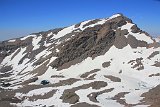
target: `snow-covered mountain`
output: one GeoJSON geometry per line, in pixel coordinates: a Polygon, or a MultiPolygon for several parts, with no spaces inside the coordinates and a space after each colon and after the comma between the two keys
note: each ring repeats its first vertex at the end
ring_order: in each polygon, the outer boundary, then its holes
{"type": "Polygon", "coordinates": [[[1,42],[0,45],[0,107],[16,107],[14,106],[23,107],[67,107],[125,107],[145,107],[150,106],[155,107],[159,107],[160,103],[160,92],[158,91],[160,88],[160,43],[145,32],[141,30],[128,18],[121,14],[117,14],[107,18],[90,20],[79,23],[68,27],[55,29],[44,32],[35,33],[24,37],[1,42]]]}

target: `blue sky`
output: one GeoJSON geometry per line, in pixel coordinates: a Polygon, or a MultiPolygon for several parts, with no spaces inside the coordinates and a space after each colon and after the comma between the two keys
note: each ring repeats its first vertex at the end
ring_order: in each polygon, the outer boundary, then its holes
{"type": "Polygon", "coordinates": [[[99,18],[105,18],[117,13],[122,13],[126,16],[132,19],[134,23],[136,23],[141,29],[146,31],[149,33],[154,36],[160,35],[160,0],[0,0],[0,41],[12,38],[14,38],[28,35],[28,34],[36,32],[43,31],[51,29],[58,27],[62,27],[71,25],[85,20],[99,18]]]}

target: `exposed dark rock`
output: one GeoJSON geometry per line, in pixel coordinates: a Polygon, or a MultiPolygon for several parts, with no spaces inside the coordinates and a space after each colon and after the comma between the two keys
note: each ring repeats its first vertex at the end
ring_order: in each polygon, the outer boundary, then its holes
{"type": "Polygon", "coordinates": [[[89,104],[85,102],[81,102],[83,103],[78,103],[74,105],[71,105],[71,107],[99,107],[101,106],[89,104]]]}
{"type": "MultiPolygon", "coordinates": [[[[43,74],[47,71],[48,68],[47,65],[49,62],[49,60],[45,62],[46,63],[40,64],[42,65],[38,67],[33,70],[32,69],[32,74],[37,74],[33,77],[37,77],[43,74]]],[[[19,75],[21,75],[20,73],[19,75]]]]}
{"type": "Polygon", "coordinates": [[[52,29],[47,31],[43,31],[38,33],[31,33],[34,35],[38,35],[47,36],[48,34],[52,32],[54,34],[56,34],[64,28],[55,28],[57,29],[52,29]]]}
{"type": "MultiPolygon", "coordinates": [[[[103,54],[107,51],[108,51],[111,46],[112,46],[115,39],[116,37],[117,42],[114,43],[117,44],[117,48],[119,46],[121,46],[117,43],[120,43],[121,45],[120,39],[121,37],[122,39],[122,43],[124,43],[120,48],[121,48],[127,45],[127,40],[124,36],[124,35],[128,34],[128,32],[127,30],[119,31],[120,33],[120,37],[116,36],[119,34],[115,34],[115,32],[111,29],[115,29],[125,24],[126,24],[126,20],[128,21],[130,20],[122,16],[120,18],[116,18],[108,22],[107,22],[103,25],[98,25],[92,28],[88,28],[86,29],[82,32],[77,34],[79,36],[74,37],[63,45],[62,50],[58,55],[58,57],[54,62],[50,64],[53,68],[64,69],[65,69],[71,66],[72,62],[78,59],[84,60],[85,58],[90,57],[94,58],[95,57],[103,54]],[[124,38],[123,40],[124,37],[126,40],[123,42],[124,38]],[[71,43],[73,44],[70,44],[71,43]]],[[[81,62],[80,60],[77,62],[81,62]]],[[[91,20],[90,24],[92,22],[91,20]]]]}
{"type": "Polygon", "coordinates": [[[22,41],[19,39],[18,39],[14,42],[12,42],[4,41],[0,43],[0,51],[4,53],[2,54],[0,54],[0,56],[7,56],[14,52],[15,50],[21,47],[27,46],[28,45],[32,43],[32,41],[27,39],[28,40],[22,41]]]}
{"type": "Polygon", "coordinates": [[[120,29],[119,28],[116,32],[115,36],[116,34],[116,37],[114,42],[114,46],[119,49],[121,49],[126,46],[128,45],[127,40],[128,39],[124,36],[123,32],[122,34],[120,29]]]}
{"type": "Polygon", "coordinates": [[[75,28],[77,28],[82,24],[80,23],[79,23],[75,25],[75,28]]]}
{"type": "Polygon", "coordinates": [[[99,32],[100,26],[98,26],[93,28],[88,28],[81,33],[79,35],[72,39],[67,42],[66,43],[66,44],[62,49],[58,56],[60,56],[50,65],[54,68],[57,68],[63,65],[64,64],[74,60],[75,59],[79,57],[81,57],[82,60],[88,57],[99,56],[97,55],[103,54],[111,47],[114,39],[114,31],[108,31],[108,33],[96,43],[97,35],[98,30],[99,32]],[[73,44],[70,44],[71,43],[73,44]]]}
{"type": "Polygon", "coordinates": [[[109,67],[111,62],[109,61],[110,62],[105,62],[102,64],[103,68],[109,67]]]}
{"type": "Polygon", "coordinates": [[[43,57],[43,56],[40,58],[34,63],[33,62],[33,66],[36,66],[41,64],[47,60],[54,56],[54,54],[52,53],[47,56],[43,57]]]}
{"type": "Polygon", "coordinates": [[[7,72],[12,70],[14,68],[11,66],[4,66],[0,69],[0,73],[6,73],[7,75],[7,72]]]}
{"type": "Polygon", "coordinates": [[[45,47],[42,47],[36,50],[32,50],[32,52],[31,53],[27,53],[19,62],[18,64],[22,64],[25,59],[27,58],[31,59],[27,62],[30,62],[34,60],[36,55],[46,49],[45,47]]]}
{"type": "Polygon", "coordinates": [[[78,81],[79,81],[79,79],[71,78],[68,79],[59,81],[59,82],[54,84],[53,86],[55,87],[67,85],[70,85],[78,81]]]}
{"type": "Polygon", "coordinates": [[[160,62],[156,61],[154,65],[152,66],[160,67],[160,62]]]}
{"type": "Polygon", "coordinates": [[[7,101],[13,103],[20,103],[21,101],[21,100],[15,97],[11,98],[4,98],[0,99],[0,103],[2,101],[7,101]]]}
{"type": "Polygon", "coordinates": [[[141,31],[137,26],[138,25],[133,25],[131,28],[131,32],[133,33],[137,33],[141,31]]]}
{"type": "Polygon", "coordinates": [[[89,97],[90,101],[94,102],[98,102],[96,98],[98,97],[96,96],[103,94],[103,93],[107,93],[113,91],[114,88],[109,88],[111,89],[107,89],[102,91],[97,92],[93,92],[86,96],[89,97]]]}
{"type": "Polygon", "coordinates": [[[160,47],[160,43],[156,42],[149,44],[148,47],[149,48],[153,47],[156,48],[160,47]]]}
{"type": "MultiPolygon", "coordinates": [[[[47,36],[49,33],[56,34],[64,28],[60,28],[42,32],[36,33],[33,34],[37,36],[42,36],[42,38],[40,42],[39,41],[40,48],[36,50],[32,51],[33,47],[31,42],[33,37],[29,37],[26,39],[22,41],[19,39],[16,40],[16,44],[18,44],[18,47],[27,46],[25,53],[28,53],[20,60],[19,64],[22,64],[24,59],[29,58],[30,60],[29,62],[33,61],[35,57],[35,55],[39,53],[46,48],[43,46],[45,41],[47,42],[45,43],[52,43],[52,47],[56,46],[53,44],[58,41],[60,41],[63,43],[59,45],[60,52],[53,56],[59,57],[49,65],[53,67],[53,68],[57,68],[59,70],[67,68],[74,64],[79,63],[88,57],[90,57],[94,58],[97,56],[105,54],[110,48],[113,44],[118,48],[120,49],[126,46],[127,44],[127,40],[125,36],[123,36],[128,34],[128,30],[117,30],[117,28],[122,26],[126,24],[128,22],[132,23],[132,21],[126,17],[121,14],[121,15],[115,18],[108,21],[102,25],[97,25],[93,27],[89,28],[87,28],[83,31],[79,32],[78,33],[73,31],[69,34],[65,35],[57,40],[51,39],[54,36],[52,35],[48,37],[47,36]],[[66,42],[64,41],[67,39],[69,38],[71,39],[66,42]],[[73,38],[72,35],[77,35],[73,38]],[[117,31],[115,33],[114,29],[115,30],[117,31]]],[[[83,27],[88,26],[92,24],[94,24],[101,20],[97,19],[95,20],[89,21],[88,23],[83,26],[83,27]]],[[[39,65],[47,59],[41,58],[32,65],[34,66],[39,65]]],[[[7,42],[3,42],[0,46],[5,44],[5,46],[12,45],[11,46],[15,44],[12,43],[9,45],[7,42]]],[[[80,24],[75,25],[76,28],[80,26],[81,22],[80,24]]],[[[13,48],[14,50],[18,48],[13,48]]]]}
{"type": "Polygon", "coordinates": [[[94,80],[96,78],[93,78],[97,75],[95,74],[94,74],[86,78],[84,79],[86,80],[94,80]]]}
{"type": "Polygon", "coordinates": [[[18,49],[11,58],[11,60],[22,50],[20,49],[18,49]]]}
{"type": "Polygon", "coordinates": [[[133,105],[129,105],[129,104],[124,101],[126,100],[121,98],[124,98],[125,95],[129,93],[130,92],[121,92],[117,94],[111,99],[118,101],[117,102],[128,107],[131,107],[133,105]]]}
{"type": "Polygon", "coordinates": [[[52,75],[51,78],[64,78],[64,76],[62,75],[52,75]]]}
{"type": "Polygon", "coordinates": [[[138,46],[138,41],[134,36],[130,35],[128,35],[128,44],[133,48],[137,48],[138,46]]]}
{"type": "Polygon", "coordinates": [[[38,77],[33,77],[35,78],[32,78],[28,80],[23,82],[23,84],[28,84],[34,82],[38,80],[38,77]]]}
{"type": "Polygon", "coordinates": [[[8,87],[12,84],[8,83],[3,82],[2,85],[2,87],[8,87]]]}
{"type": "Polygon", "coordinates": [[[132,68],[134,68],[134,69],[137,68],[137,70],[143,70],[144,68],[142,61],[144,59],[141,57],[141,58],[137,58],[136,60],[132,60],[128,62],[128,64],[131,63],[131,65],[133,65],[132,68]],[[134,64],[134,65],[133,64],[134,64]]]}
{"type": "Polygon", "coordinates": [[[82,86],[74,87],[75,88],[64,90],[67,91],[74,92],[81,89],[86,89],[90,87],[92,87],[92,89],[99,89],[107,86],[107,83],[103,81],[96,81],[86,84],[80,85],[82,86]]]}
{"type": "Polygon", "coordinates": [[[124,35],[122,36],[127,35],[128,35],[129,31],[128,33],[128,30],[124,29],[125,30],[121,30],[121,35],[124,35]]]}
{"type": "Polygon", "coordinates": [[[140,41],[139,39],[138,43],[138,47],[148,47],[148,43],[144,41],[140,41]]]}
{"type": "Polygon", "coordinates": [[[9,101],[0,101],[0,107],[18,107],[14,105],[12,105],[11,106],[9,101]]]}
{"type": "Polygon", "coordinates": [[[146,103],[144,104],[149,104],[150,106],[148,107],[159,107],[160,103],[160,90],[159,92],[160,88],[160,85],[159,85],[154,88],[143,94],[142,93],[142,97],[144,97],[142,101],[146,103]]]}
{"type": "Polygon", "coordinates": [[[160,54],[160,52],[158,51],[153,52],[148,58],[149,59],[150,59],[159,54],[160,54]]]}
{"type": "Polygon", "coordinates": [[[117,77],[110,75],[104,75],[104,77],[109,79],[114,82],[121,82],[121,79],[117,77]]]}
{"type": "Polygon", "coordinates": [[[99,89],[103,87],[107,86],[107,83],[103,81],[95,81],[88,84],[88,86],[92,87],[94,89],[99,89]]]}
{"type": "Polygon", "coordinates": [[[120,70],[119,73],[120,75],[122,72],[122,70],[120,70]]]}
{"type": "Polygon", "coordinates": [[[160,73],[155,73],[157,74],[153,74],[149,75],[149,77],[158,76],[160,76],[160,73]]]}
{"type": "Polygon", "coordinates": [[[0,56],[0,64],[2,62],[5,56],[0,56]]]}
{"type": "Polygon", "coordinates": [[[89,76],[89,75],[97,72],[101,70],[99,69],[96,69],[92,70],[90,72],[86,72],[86,73],[81,75],[80,77],[83,78],[85,78],[89,76]]]}
{"type": "Polygon", "coordinates": [[[59,98],[63,100],[63,102],[73,104],[77,103],[79,100],[79,96],[74,92],[64,91],[63,95],[59,98]]]}

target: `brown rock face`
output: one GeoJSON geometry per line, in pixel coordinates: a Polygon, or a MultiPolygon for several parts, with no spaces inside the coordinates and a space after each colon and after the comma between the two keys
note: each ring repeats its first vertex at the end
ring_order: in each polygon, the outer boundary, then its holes
{"type": "Polygon", "coordinates": [[[137,48],[138,46],[138,40],[134,37],[132,35],[128,35],[128,44],[133,48],[137,48]]]}
{"type": "Polygon", "coordinates": [[[86,78],[87,77],[91,74],[93,74],[101,70],[99,69],[95,69],[93,70],[89,71],[91,72],[86,72],[86,73],[81,75],[80,77],[82,78],[86,78]]]}
{"type": "Polygon", "coordinates": [[[88,57],[94,57],[98,55],[103,53],[105,49],[108,50],[112,45],[115,37],[114,33],[115,34],[113,30],[108,31],[105,36],[97,41],[97,36],[99,29],[100,31],[101,26],[96,26],[98,27],[90,28],[86,29],[85,31],[81,33],[77,36],[66,43],[66,45],[60,50],[63,50],[59,53],[58,57],[51,65],[54,69],[54,67],[57,68],[68,62],[72,61],[79,57],[83,60],[84,59],[88,57]]]}
{"type": "Polygon", "coordinates": [[[67,91],[66,91],[62,94],[64,95],[60,97],[63,101],[63,102],[67,103],[74,104],[79,101],[79,97],[76,93],[67,91]]]}
{"type": "Polygon", "coordinates": [[[105,75],[104,77],[109,79],[114,82],[121,82],[121,79],[117,77],[110,75],[105,75]]]}
{"type": "Polygon", "coordinates": [[[158,51],[156,51],[152,53],[148,58],[149,59],[150,59],[159,54],[160,52],[158,51]]]}
{"type": "Polygon", "coordinates": [[[137,33],[141,31],[137,26],[138,25],[133,25],[131,28],[131,29],[133,33],[137,33]]]}
{"type": "Polygon", "coordinates": [[[114,46],[119,49],[121,49],[126,46],[128,45],[127,40],[127,39],[124,35],[128,34],[127,33],[124,29],[124,31],[121,31],[119,28],[116,32],[115,36],[116,34],[116,37],[114,42],[114,46]]]}
{"type": "MultiPolygon", "coordinates": [[[[129,31],[125,30],[122,31],[118,29],[117,28],[122,26],[128,22],[131,22],[129,18],[128,20],[126,17],[121,16],[119,17],[118,17],[109,21],[108,21],[102,25],[97,25],[91,28],[88,28],[83,31],[79,33],[73,38],[66,42],[65,43],[62,48],[62,46],[61,45],[61,50],[59,54],[58,53],[58,58],[50,65],[54,68],[58,68],[63,67],[61,69],[67,68],[71,66],[72,62],[80,62],[88,57],[90,57],[94,58],[105,53],[109,50],[111,46],[115,45],[116,47],[121,49],[126,46],[127,46],[128,42],[126,37],[123,35],[127,35],[129,31]]],[[[94,20],[90,22],[88,23],[95,23],[100,20],[94,20]]],[[[75,26],[78,27],[78,25],[75,26]]],[[[86,26],[85,24],[84,26],[86,26]]]]}
{"type": "Polygon", "coordinates": [[[160,67],[160,62],[156,61],[154,65],[152,66],[160,67]]]}
{"type": "Polygon", "coordinates": [[[90,98],[89,99],[93,102],[99,102],[97,100],[97,96],[103,94],[103,93],[107,93],[113,91],[115,89],[113,88],[109,88],[111,89],[106,89],[102,91],[97,92],[93,92],[86,96],[90,98]]]}
{"type": "Polygon", "coordinates": [[[142,93],[142,97],[144,97],[143,101],[145,101],[145,103],[151,105],[150,107],[159,107],[160,103],[160,94],[159,89],[160,91],[160,85],[159,85],[154,88],[150,90],[148,90],[150,91],[143,94],[142,93]]]}

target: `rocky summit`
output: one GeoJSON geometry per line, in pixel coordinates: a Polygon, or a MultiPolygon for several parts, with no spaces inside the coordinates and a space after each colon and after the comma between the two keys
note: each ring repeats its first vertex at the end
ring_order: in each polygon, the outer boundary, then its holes
{"type": "Polygon", "coordinates": [[[121,14],[117,14],[108,18],[89,20],[67,27],[54,29],[47,31],[31,34],[25,37],[18,38],[0,42],[0,107],[78,107],[149,107],[147,106],[155,107],[159,107],[160,103],[160,43],[158,38],[152,38],[147,32],[143,31],[130,19],[121,14]]]}

